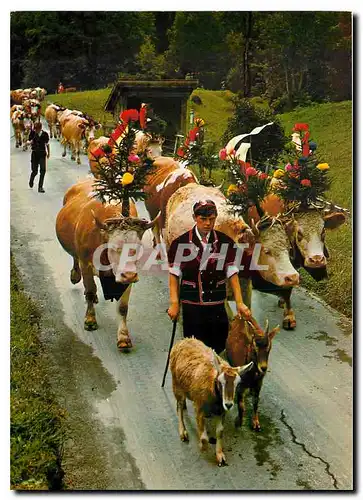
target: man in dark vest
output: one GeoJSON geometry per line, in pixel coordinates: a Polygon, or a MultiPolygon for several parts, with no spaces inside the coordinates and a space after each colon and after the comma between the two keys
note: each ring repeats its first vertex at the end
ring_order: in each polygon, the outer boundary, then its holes
{"type": "Polygon", "coordinates": [[[183,325],[184,338],[194,336],[219,353],[223,351],[228,333],[228,318],[224,304],[226,297],[226,286],[228,279],[236,302],[237,314],[247,320],[251,320],[251,312],[243,302],[238,275],[239,268],[234,264],[236,251],[233,240],[223,233],[214,230],[217,213],[216,205],[211,199],[195,203],[193,207],[193,218],[196,223],[192,229],[174,240],[168,252],[169,274],[170,306],[168,310],[169,317],[173,320],[177,319],[180,311],[180,302],[182,303],[183,325]]]}
{"type": "Polygon", "coordinates": [[[50,154],[49,139],[48,133],[42,130],[42,123],[37,121],[34,125],[34,129],[30,132],[29,137],[29,141],[31,144],[32,153],[31,154],[31,173],[29,181],[29,187],[33,187],[35,178],[38,173],[38,168],[40,168],[40,174],[38,188],[38,192],[44,193],[43,184],[46,171],[46,158],[49,158],[50,154]]]}

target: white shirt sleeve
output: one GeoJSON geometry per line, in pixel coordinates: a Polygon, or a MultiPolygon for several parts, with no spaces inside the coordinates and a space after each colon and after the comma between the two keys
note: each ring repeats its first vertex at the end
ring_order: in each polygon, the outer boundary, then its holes
{"type": "Polygon", "coordinates": [[[239,272],[239,270],[237,266],[232,264],[227,267],[226,274],[227,278],[229,278],[233,275],[239,272]]]}

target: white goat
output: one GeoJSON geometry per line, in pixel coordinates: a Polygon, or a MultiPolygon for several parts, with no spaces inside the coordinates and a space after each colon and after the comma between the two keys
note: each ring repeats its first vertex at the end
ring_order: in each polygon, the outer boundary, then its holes
{"type": "Polygon", "coordinates": [[[177,407],[179,435],[182,441],[189,441],[183,418],[186,398],[190,399],[194,404],[199,438],[199,444],[201,451],[206,451],[209,441],[206,429],[205,418],[215,416],[217,420],[216,429],[216,458],[219,466],[227,465],[222,445],[225,412],[233,408],[236,389],[241,382],[242,376],[254,366],[252,361],[246,365],[233,368],[202,342],[194,338],[185,338],[176,344],[171,351],[170,366],[172,377],[173,390],[177,403],[177,407]]]}

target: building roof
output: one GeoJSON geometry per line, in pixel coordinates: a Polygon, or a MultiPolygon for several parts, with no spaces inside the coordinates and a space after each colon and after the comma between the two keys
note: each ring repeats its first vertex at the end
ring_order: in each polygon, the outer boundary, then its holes
{"type": "Polygon", "coordinates": [[[104,106],[104,111],[113,112],[120,97],[125,94],[129,96],[139,96],[143,98],[162,97],[168,98],[189,96],[199,84],[199,80],[190,80],[156,80],[152,81],[140,80],[120,80],[116,82],[104,106]]]}

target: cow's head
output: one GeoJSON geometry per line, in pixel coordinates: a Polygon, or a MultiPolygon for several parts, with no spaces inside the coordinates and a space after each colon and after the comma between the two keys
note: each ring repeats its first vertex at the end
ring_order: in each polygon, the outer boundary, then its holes
{"type": "Polygon", "coordinates": [[[162,155],[162,146],[165,139],[162,137],[151,134],[141,131],[137,131],[135,137],[135,143],[134,150],[135,154],[140,154],[145,153],[149,159],[154,159],[162,155]]]}
{"type": "Polygon", "coordinates": [[[266,268],[258,270],[263,279],[280,287],[291,287],[299,285],[299,274],[293,266],[290,260],[291,239],[293,239],[296,229],[296,222],[292,219],[280,219],[267,216],[262,218],[255,224],[253,218],[250,224],[257,243],[261,244],[258,265],[266,268]]]}
{"type": "Polygon", "coordinates": [[[333,209],[327,213],[315,208],[310,209],[302,209],[294,214],[294,217],[297,225],[297,229],[294,242],[296,247],[294,257],[299,257],[302,265],[309,269],[318,269],[325,268],[327,264],[327,259],[329,255],[325,242],[325,237],[326,229],[335,229],[345,222],[346,218],[344,213],[333,209]]]}
{"type": "Polygon", "coordinates": [[[103,243],[107,243],[107,262],[102,262],[102,255],[100,262],[104,264],[109,263],[112,267],[116,282],[126,284],[138,282],[137,263],[142,255],[142,244],[141,242],[144,232],[154,226],[160,214],[153,220],[151,221],[134,217],[127,217],[121,216],[113,218],[107,219],[103,222],[98,219],[93,211],[94,221],[102,236],[103,243]]]}

